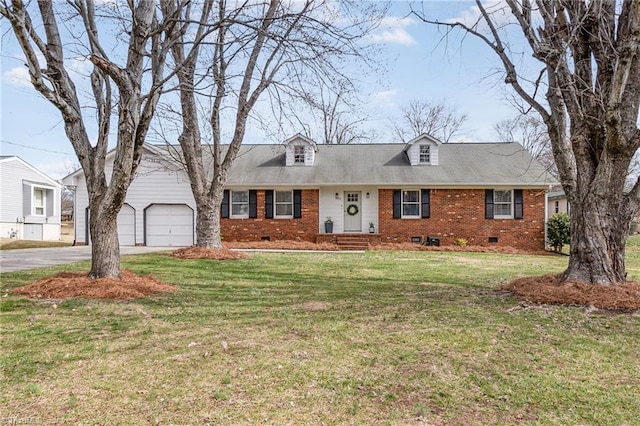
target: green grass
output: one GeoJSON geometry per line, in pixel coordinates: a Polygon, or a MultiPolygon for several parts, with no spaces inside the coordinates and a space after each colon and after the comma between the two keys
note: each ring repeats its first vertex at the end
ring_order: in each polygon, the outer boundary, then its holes
{"type": "Polygon", "coordinates": [[[29,240],[15,240],[4,238],[0,239],[0,250],[14,250],[18,249],[39,248],[49,248],[71,246],[72,244],[71,242],[63,241],[51,241],[29,240]]]}
{"type": "MultiPolygon", "coordinates": [[[[0,343],[0,418],[35,418],[42,423],[71,424],[413,424],[448,424],[616,425],[635,424],[640,416],[637,394],[640,383],[640,319],[635,315],[587,314],[582,308],[520,305],[516,299],[494,291],[501,283],[519,276],[559,272],[566,266],[566,256],[526,256],[471,253],[407,252],[368,252],[364,254],[253,254],[250,259],[233,261],[177,260],[161,254],[124,257],[123,266],[136,272],[153,275],[180,288],[177,293],[127,302],[77,300],[33,301],[4,292],[59,270],[87,269],[87,263],[43,270],[2,274],[2,332],[0,343]]],[[[640,240],[631,240],[627,253],[630,278],[640,281],[640,240]]]]}

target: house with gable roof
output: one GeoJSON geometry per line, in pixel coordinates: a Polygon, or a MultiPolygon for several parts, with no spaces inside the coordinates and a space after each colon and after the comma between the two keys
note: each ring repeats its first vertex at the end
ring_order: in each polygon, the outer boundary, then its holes
{"type": "Polygon", "coordinates": [[[16,156],[0,156],[0,237],[33,240],[59,240],[61,236],[61,216],[60,212],[61,196],[61,185],[57,182],[42,172],[16,156]]]}
{"type": "MultiPolygon", "coordinates": [[[[557,181],[518,143],[443,143],[425,134],[406,143],[337,145],[318,145],[302,135],[296,135],[280,145],[244,144],[230,170],[222,207],[222,233],[225,241],[291,240],[317,242],[335,242],[347,236],[357,236],[372,242],[435,242],[449,246],[460,237],[472,245],[505,246],[535,250],[545,248],[546,191],[557,181]],[[330,234],[325,230],[325,222],[329,217],[334,225],[330,234]]],[[[195,205],[186,173],[173,158],[180,147],[145,145],[143,159],[118,218],[121,243],[157,246],[187,246],[195,243],[195,205]]],[[[76,238],[79,243],[88,242],[88,198],[81,170],[65,178],[65,183],[76,186],[76,238]]],[[[114,160],[108,156],[109,168],[114,160]]]]}

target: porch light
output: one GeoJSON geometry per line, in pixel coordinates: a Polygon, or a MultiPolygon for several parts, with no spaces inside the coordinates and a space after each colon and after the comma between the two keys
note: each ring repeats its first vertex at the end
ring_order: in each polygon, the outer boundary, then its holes
{"type": "Polygon", "coordinates": [[[335,194],[335,199],[340,199],[339,193],[337,191],[335,194]]]}
{"type": "Polygon", "coordinates": [[[366,198],[369,199],[370,198],[370,194],[368,191],[366,194],[366,198]]]}

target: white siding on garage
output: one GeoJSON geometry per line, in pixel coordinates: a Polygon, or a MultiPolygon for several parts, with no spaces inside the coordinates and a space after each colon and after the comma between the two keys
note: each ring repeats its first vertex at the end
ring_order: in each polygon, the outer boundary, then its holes
{"type": "Polygon", "coordinates": [[[193,245],[194,237],[194,217],[193,211],[188,205],[159,204],[155,204],[145,210],[145,241],[147,246],[168,246],[172,247],[177,246],[181,247],[193,245]]]}
{"type": "MultiPolygon", "coordinates": [[[[184,172],[179,170],[170,170],[157,161],[154,154],[145,150],[142,160],[135,177],[127,192],[125,202],[135,210],[135,241],[139,244],[145,242],[145,225],[144,221],[145,209],[154,204],[183,204],[188,206],[195,212],[195,205],[188,178],[184,172]]],[[[86,243],[85,238],[86,232],[85,209],[89,204],[86,184],[83,173],[82,172],[65,179],[65,182],[73,181],[73,185],[77,185],[76,198],[77,214],[75,222],[77,241],[81,244],[86,243]]],[[[114,156],[109,156],[107,160],[106,175],[110,176],[114,156]]],[[[193,235],[195,228],[191,228],[191,235],[193,235]]]]}

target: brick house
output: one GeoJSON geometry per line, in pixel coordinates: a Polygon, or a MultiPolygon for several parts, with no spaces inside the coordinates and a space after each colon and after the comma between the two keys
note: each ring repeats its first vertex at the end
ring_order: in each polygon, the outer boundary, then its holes
{"type": "MultiPolygon", "coordinates": [[[[442,143],[426,134],[404,144],[318,145],[301,135],[297,135],[278,145],[243,145],[230,173],[222,207],[222,233],[225,241],[294,240],[325,242],[346,235],[360,235],[374,242],[397,242],[424,241],[429,237],[443,245],[452,245],[457,238],[465,238],[469,244],[509,246],[527,249],[544,249],[547,191],[556,181],[517,143],[442,143]],[[332,219],[332,232],[326,232],[325,220],[332,219]]],[[[125,204],[119,216],[120,243],[168,246],[186,246],[194,243],[195,204],[185,172],[170,160],[172,148],[147,145],[136,177],[129,190],[125,204]]],[[[88,205],[83,175],[80,170],[64,179],[66,183],[76,186],[76,233],[79,244],[88,241],[86,212],[88,205]]]]}

